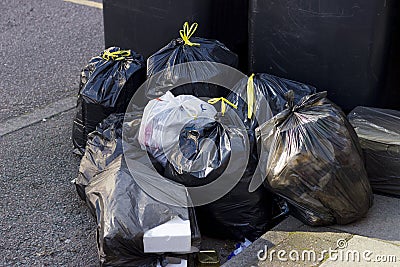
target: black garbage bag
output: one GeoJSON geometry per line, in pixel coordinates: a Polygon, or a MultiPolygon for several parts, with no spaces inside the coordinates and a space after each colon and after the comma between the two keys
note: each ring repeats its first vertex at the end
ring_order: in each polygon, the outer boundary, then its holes
{"type": "Polygon", "coordinates": [[[99,123],[111,114],[125,112],[128,105],[133,95],[137,89],[145,80],[145,63],[142,56],[130,50],[122,50],[117,47],[112,47],[107,49],[98,56],[94,57],[89,61],[88,65],[84,67],[81,73],[79,91],[77,103],[77,113],[73,124],[72,139],[76,154],[83,155],[88,134],[94,130],[98,123],[99,123]]]}
{"type": "MultiPolygon", "coordinates": [[[[246,239],[254,241],[267,231],[286,217],[288,211],[286,203],[274,195],[262,186],[250,190],[250,186],[254,177],[258,161],[257,152],[257,147],[255,139],[249,138],[249,149],[250,153],[247,162],[242,156],[240,159],[244,164],[244,173],[235,172],[229,177],[236,180],[239,175],[239,181],[227,194],[216,200],[206,205],[196,207],[196,212],[200,227],[203,233],[210,236],[233,239],[242,241],[246,239]]],[[[231,144],[229,138],[232,133],[240,130],[232,125],[229,129],[223,128],[227,134],[228,139],[217,139],[217,144],[231,153],[238,148],[231,144]]],[[[185,143],[180,147],[184,151],[190,145],[185,143]]],[[[190,179],[184,176],[183,179],[190,179]]],[[[216,175],[220,175],[219,171],[216,175]]]]}
{"type": "Polygon", "coordinates": [[[278,220],[276,217],[281,213],[274,201],[273,195],[264,188],[260,186],[255,192],[249,192],[249,186],[252,176],[243,176],[238,183],[230,192],[219,199],[207,205],[196,207],[196,213],[202,234],[213,237],[237,240],[243,240],[246,238],[253,242],[263,234],[274,226],[278,220]]]}
{"type": "MultiPolygon", "coordinates": [[[[250,172],[254,172],[254,167],[250,166],[257,166],[258,162],[258,148],[255,133],[255,129],[260,125],[266,122],[274,116],[282,111],[286,108],[287,102],[285,96],[289,91],[294,91],[294,103],[298,103],[302,97],[315,93],[317,91],[314,87],[268,74],[262,73],[258,74],[253,74],[249,77],[243,78],[236,84],[226,99],[236,107],[228,106],[228,109],[235,111],[246,128],[252,152],[249,159],[249,168],[253,168],[250,172]]],[[[256,179],[260,176],[256,176],[249,189],[253,190],[262,184],[262,179],[256,179]]]]}
{"type": "MultiPolygon", "coordinates": [[[[226,88],[213,84],[198,82],[192,82],[198,80],[203,77],[204,79],[210,80],[218,75],[222,70],[209,62],[218,63],[230,66],[234,68],[238,67],[238,56],[229,50],[225,45],[218,41],[209,39],[195,37],[191,37],[197,28],[197,23],[190,25],[186,22],[183,28],[180,32],[181,38],[173,40],[167,45],[148,58],[147,63],[147,76],[150,78],[160,71],[165,71],[162,76],[155,83],[157,87],[165,87],[166,85],[175,84],[177,79],[186,76],[188,81],[193,83],[178,86],[171,91],[175,95],[193,95],[199,97],[216,97],[225,96],[230,92],[226,88]],[[201,62],[201,65],[197,65],[194,69],[189,66],[175,66],[187,62],[201,62]]],[[[155,92],[156,97],[164,94],[163,92],[155,92]]],[[[158,91],[154,88],[150,88],[156,91],[158,91]]]]}
{"type": "Polygon", "coordinates": [[[113,161],[106,170],[96,175],[86,188],[87,201],[95,208],[95,215],[98,227],[97,230],[97,241],[101,264],[104,266],[155,266],[157,261],[166,255],[172,255],[172,253],[161,255],[153,253],[144,253],[143,236],[146,231],[169,221],[175,217],[178,217],[184,220],[190,220],[191,224],[196,223],[195,217],[191,214],[187,208],[173,206],[165,204],[154,199],[145,193],[135,181],[123,160],[122,156],[113,161]]]}
{"type": "Polygon", "coordinates": [[[262,175],[266,177],[265,184],[272,191],[287,200],[290,205],[293,215],[309,225],[347,224],[354,221],[365,215],[372,204],[373,196],[364,165],[361,149],[356,134],[341,109],[326,98],[326,92],[314,94],[303,98],[297,105],[293,104],[293,91],[289,95],[289,108],[283,111],[261,126],[256,131],[261,147],[260,161],[264,167],[262,175]]]}
{"type": "MultiPolygon", "coordinates": [[[[126,163],[122,150],[122,143],[121,136],[122,130],[123,114],[116,114],[110,116],[89,135],[86,151],[81,163],[80,172],[75,182],[79,194],[84,193],[84,198],[97,221],[97,243],[101,266],[156,266],[158,260],[166,263],[166,256],[188,258],[188,254],[158,253],[144,253],[143,237],[145,232],[150,229],[169,221],[177,216],[183,220],[190,220],[192,236],[192,246],[199,249],[200,235],[195,214],[192,208],[181,207],[161,202],[146,193],[137,182],[138,178],[133,176],[126,163]]],[[[137,138],[141,118],[140,114],[128,114],[124,116],[130,121],[129,131],[137,138]]]]}
{"type": "Polygon", "coordinates": [[[190,121],[183,127],[179,134],[179,143],[176,153],[171,153],[166,165],[163,176],[186,186],[199,186],[210,183],[219,177],[226,168],[230,158],[229,137],[225,130],[218,121],[203,118],[190,121]]]}
{"type": "Polygon", "coordinates": [[[225,169],[230,157],[229,137],[221,124],[214,119],[218,111],[210,104],[192,95],[184,95],[174,96],[169,90],[166,94],[157,99],[151,100],[145,108],[139,134],[139,141],[143,150],[147,150],[151,158],[160,174],[185,186],[197,186],[207,184],[217,178],[225,169]]]}
{"type": "Polygon", "coordinates": [[[350,122],[355,129],[358,136],[364,153],[366,164],[366,168],[371,185],[374,192],[386,194],[393,196],[400,197],[400,111],[365,107],[356,107],[348,116],[350,122]]]}
{"type": "Polygon", "coordinates": [[[309,85],[264,73],[260,73],[256,74],[252,74],[249,78],[245,78],[239,81],[227,98],[231,102],[237,106],[237,113],[249,129],[255,129],[257,124],[257,118],[262,119],[259,124],[265,123],[271,116],[271,112],[273,116],[286,109],[287,101],[285,96],[289,91],[293,91],[294,95],[294,103],[296,104],[305,96],[316,93],[316,88],[309,85]],[[268,110],[265,106],[269,108],[268,110]]]}
{"type": "Polygon", "coordinates": [[[106,169],[112,162],[123,154],[122,142],[122,126],[124,118],[124,113],[115,113],[117,114],[112,114],[99,124],[93,132],[89,133],[87,144],[87,152],[83,155],[79,169],[79,171],[76,185],[77,191],[82,200],[86,200],[85,189],[91,179],[98,173],[106,169]]]}

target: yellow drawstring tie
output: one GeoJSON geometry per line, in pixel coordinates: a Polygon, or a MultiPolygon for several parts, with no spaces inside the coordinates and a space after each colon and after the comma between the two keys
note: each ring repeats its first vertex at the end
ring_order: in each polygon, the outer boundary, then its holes
{"type": "Polygon", "coordinates": [[[254,72],[249,78],[247,84],[247,98],[248,114],[248,118],[251,119],[253,113],[254,105],[254,97],[255,99],[254,92],[254,72]]]}
{"type": "Polygon", "coordinates": [[[110,52],[109,50],[105,50],[102,56],[103,59],[108,60],[114,60],[116,61],[121,60],[127,57],[131,56],[131,51],[129,50],[121,50],[113,52],[110,52]]]}
{"type": "Polygon", "coordinates": [[[198,24],[197,23],[193,23],[189,28],[189,23],[187,22],[185,22],[183,26],[183,30],[180,30],[179,32],[182,39],[185,43],[185,45],[194,46],[200,46],[200,44],[198,43],[193,43],[189,40],[196,30],[198,26],[198,24]]]}
{"type": "Polygon", "coordinates": [[[230,101],[223,97],[219,97],[221,98],[213,98],[209,100],[208,101],[209,104],[215,104],[220,101],[221,101],[221,111],[222,115],[224,115],[226,111],[226,104],[227,104],[231,106],[236,109],[237,109],[237,105],[234,104],[230,102],[230,101]]]}

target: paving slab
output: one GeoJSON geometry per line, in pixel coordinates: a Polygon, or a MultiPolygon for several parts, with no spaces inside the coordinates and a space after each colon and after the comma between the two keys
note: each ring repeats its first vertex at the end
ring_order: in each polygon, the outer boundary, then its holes
{"type": "Polygon", "coordinates": [[[400,213],[398,208],[400,204],[400,199],[383,196],[375,195],[374,205],[366,216],[357,222],[342,226],[337,225],[326,227],[311,227],[291,216],[266,233],[240,254],[224,264],[223,266],[322,266],[400,266],[400,232],[398,228],[400,220],[400,213]],[[363,252],[369,249],[373,252],[371,262],[348,260],[356,250],[363,252]],[[315,254],[315,258],[306,258],[315,254]],[[339,254],[342,258],[335,259],[339,254]],[[374,256],[384,256],[378,259],[374,256]],[[385,260],[391,262],[381,262],[385,260]],[[262,257],[261,261],[258,256],[262,257]]]}
{"type": "Polygon", "coordinates": [[[399,228],[400,222],[400,198],[389,197],[380,195],[374,195],[374,203],[372,207],[369,211],[366,217],[354,223],[346,225],[335,225],[330,227],[330,228],[355,234],[379,239],[395,241],[400,241],[400,232],[399,228]]]}

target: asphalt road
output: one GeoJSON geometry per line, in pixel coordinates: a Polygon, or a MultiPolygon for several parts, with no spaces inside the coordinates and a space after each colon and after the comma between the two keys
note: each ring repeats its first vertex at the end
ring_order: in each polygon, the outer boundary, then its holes
{"type": "MultiPolygon", "coordinates": [[[[76,177],[80,159],[72,154],[71,127],[75,112],[72,108],[60,107],[60,112],[56,112],[56,104],[77,94],[80,70],[92,56],[99,54],[104,49],[103,17],[101,9],[72,3],[61,0],[0,0],[0,130],[8,123],[23,118],[21,128],[0,137],[0,267],[7,266],[98,266],[98,258],[95,239],[96,225],[85,204],[79,198],[71,181],[76,177]],[[57,115],[37,123],[26,124],[26,119],[49,110],[57,115]]],[[[234,242],[204,238],[202,245],[204,249],[216,249],[220,254],[222,263],[234,248],[234,242]]],[[[101,0],[94,0],[101,4],[101,0]]]]}
{"type": "MultiPolygon", "coordinates": [[[[98,266],[98,260],[95,237],[96,226],[93,217],[89,214],[85,205],[76,194],[71,180],[76,177],[80,159],[72,154],[70,135],[74,109],[30,126],[0,137],[0,266],[98,266]]],[[[92,56],[101,52],[104,47],[103,20],[101,9],[76,4],[59,0],[0,0],[0,128],[4,122],[35,111],[57,101],[77,94],[80,70],[92,56]]]]}
{"type": "Polygon", "coordinates": [[[0,122],[25,113],[29,113],[40,107],[60,99],[77,94],[79,82],[79,72],[84,65],[93,55],[97,55],[104,47],[103,21],[102,10],[97,8],[85,6],[59,0],[0,0],[0,71],[1,75],[0,84],[0,122]]]}
{"type": "Polygon", "coordinates": [[[76,175],[80,159],[71,153],[70,125],[75,111],[70,111],[47,120],[5,136],[0,141],[0,170],[0,241],[0,266],[97,266],[98,261],[96,248],[95,233],[96,226],[93,218],[88,211],[83,201],[79,199],[71,182],[76,175]]]}

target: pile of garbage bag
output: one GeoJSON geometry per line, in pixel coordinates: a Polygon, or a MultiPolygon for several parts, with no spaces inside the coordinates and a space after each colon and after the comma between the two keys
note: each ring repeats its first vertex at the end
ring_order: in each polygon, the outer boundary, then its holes
{"type": "Polygon", "coordinates": [[[366,164],[366,168],[372,188],[375,192],[400,197],[400,111],[365,107],[356,107],[348,116],[350,122],[355,129],[358,136],[364,153],[366,164]]]}
{"type": "Polygon", "coordinates": [[[133,51],[113,47],[104,51],[100,57],[93,58],[82,73],[77,115],[74,121],[73,144],[83,155],[75,183],[78,194],[87,204],[97,223],[97,243],[101,266],[156,266],[189,259],[199,251],[201,240],[200,232],[208,236],[233,239],[242,242],[252,242],[287,216],[289,212],[309,225],[347,224],[364,216],[372,204],[372,193],[364,165],[362,153],[356,134],[341,109],[326,98],[326,93],[320,93],[312,86],[267,74],[242,75],[228,88],[209,81],[218,80],[227,69],[220,69],[218,64],[229,66],[228,70],[237,67],[238,57],[219,41],[192,37],[198,25],[185,23],[180,38],[174,40],[147,59],[147,79],[141,88],[143,101],[130,101],[143,81],[144,65],[142,57],[133,51]]]}
{"type": "MultiPolygon", "coordinates": [[[[165,119],[171,113],[175,115],[174,120],[164,119],[159,125],[158,129],[170,129],[156,136],[169,136],[168,131],[176,131],[174,143],[170,143],[164,137],[162,159],[160,158],[159,145],[147,145],[146,149],[150,154],[162,166],[161,173],[166,177],[187,186],[200,186],[212,182],[224,172],[230,159],[231,149],[240,149],[231,147],[229,132],[241,132],[238,128],[230,127],[229,129],[222,127],[217,118],[215,108],[204,102],[192,101],[191,109],[183,104],[176,104],[175,109],[184,108],[180,112],[196,118],[191,120],[187,120],[185,125],[177,125],[185,115],[176,115],[176,111],[166,111],[161,108],[163,100],[169,95],[168,91],[165,95],[151,101],[146,107],[143,121],[147,120],[146,112],[153,107],[152,103],[156,104],[158,113],[162,113],[165,119]],[[161,127],[164,123],[168,126],[161,127]]],[[[208,204],[196,207],[199,223],[203,232],[209,235],[236,239],[241,240],[247,238],[253,241],[271,227],[274,208],[272,197],[263,186],[252,192],[248,190],[257,163],[250,163],[243,175],[239,175],[242,163],[232,163],[237,166],[236,176],[237,184],[224,196],[208,204]]],[[[176,82],[172,79],[185,77],[187,81],[200,80],[204,77],[211,80],[219,75],[221,70],[214,65],[206,62],[222,63],[233,67],[237,67],[237,56],[218,41],[199,38],[192,38],[188,41],[185,36],[187,30],[189,39],[193,29],[189,29],[184,24],[184,29],[181,33],[182,39],[174,40],[148,59],[147,72],[149,79],[153,78],[156,72],[163,71],[161,78],[157,78],[156,86],[176,82]],[[184,66],[178,64],[196,61],[203,63],[194,70],[190,65],[184,66]]],[[[214,84],[202,83],[190,83],[174,88],[171,92],[178,97],[204,97],[219,99],[229,95],[230,90],[214,84]]],[[[155,89],[151,88],[154,92],[148,95],[158,96],[163,92],[154,93],[155,89]]],[[[249,143],[251,148],[256,148],[255,141],[249,143]]]]}

